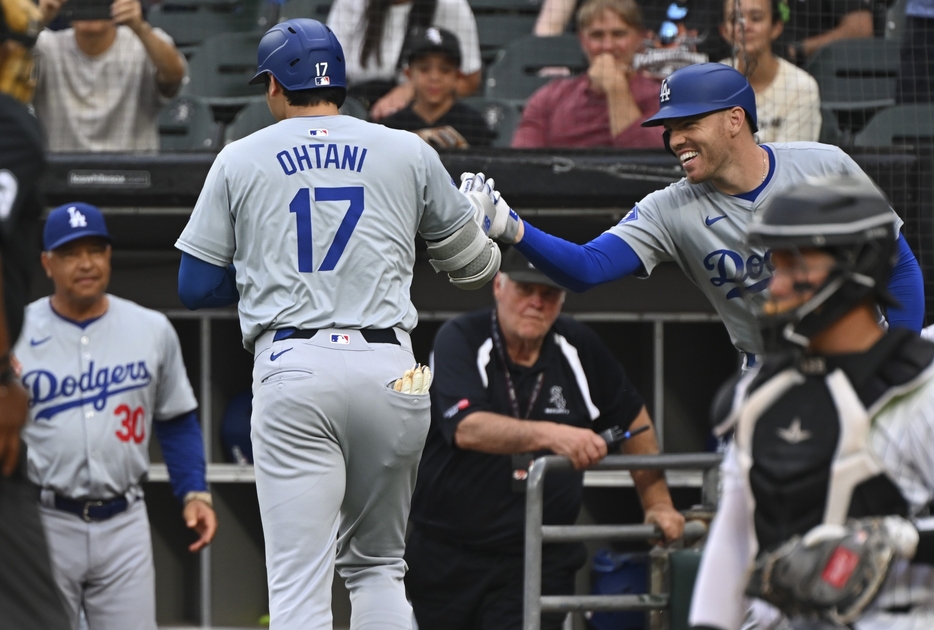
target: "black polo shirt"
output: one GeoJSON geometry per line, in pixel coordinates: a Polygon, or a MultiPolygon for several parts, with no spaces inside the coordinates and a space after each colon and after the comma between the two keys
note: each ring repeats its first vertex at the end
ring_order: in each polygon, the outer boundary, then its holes
{"type": "MultiPolygon", "coordinates": [[[[512,490],[512,457],[459,449],[453,441],[458,422],[472,413],[482,411],[512,415],[503,363],[493,343],[490,308],[447,321],[436,335],[433,354],[434,378],[431,388],[431,424],[418,473],[411,518],[426,534],[466,546],[520,553],[524,538],[525,494],[512,490]]],[[[521,414],[525,413],[539,373],[545,374],[529,419],[551,421],[600,431],[613,425],[627,428],[643,408],[643,400],[629,381],[622,367],[590,327],[561,315],[547,336],[536,364],[530,367],[517,366],[507,359],[521,414]]],[[[582,492],[582,472],[549,473],[545,485],[544,524],[573,524],[578,516],[582,492]]]]}

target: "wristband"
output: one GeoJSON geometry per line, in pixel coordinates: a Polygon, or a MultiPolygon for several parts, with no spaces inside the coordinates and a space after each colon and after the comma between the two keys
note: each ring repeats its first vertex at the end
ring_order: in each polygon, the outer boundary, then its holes
{"type": "Polygon", "coordinates": [[[199,500],[201,501],[213,509],[213,500],[210,492],[202,491],[189,491],[184,497],[183,503],[186,507],[192,500],[199,500]]]}

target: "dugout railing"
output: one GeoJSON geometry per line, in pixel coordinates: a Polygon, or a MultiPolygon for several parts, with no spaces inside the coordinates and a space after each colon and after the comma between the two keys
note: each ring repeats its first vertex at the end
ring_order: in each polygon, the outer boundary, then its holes
{"type": "MultiPolygon", "coordinates": [[[[660,530],[654,525],[571,525],[565,526],[543,525],[544,482],[547,472],[573,469],[570,460],[562,456],[551,455],[535,459],[529,470],[526,492],[526,522],[524,576],[524,630],[541,630],[541,612],[632,611],[666,611],[671,602],[665,584],[666,550],[660,549],[651,553],[649,593],[636,595],[587,595],[541,596],[542,543],[602,540],[646,540],[660,537],[660,530]]],[[[721,455],[713,453],[608,456],[590,470],[614,471],[649,470],[699,470],[703,472],[702,503],[704,511],[715,511],[719,492],[719,467],[721,455]]],[[[706,532],[705,523],[690,519],[686,525],[683,540],[687,542],[703,537],[706,532]]],[[[665,630],[668,626],[666,615],[652,615],[651,625],[653,630],[665,630]]]]}

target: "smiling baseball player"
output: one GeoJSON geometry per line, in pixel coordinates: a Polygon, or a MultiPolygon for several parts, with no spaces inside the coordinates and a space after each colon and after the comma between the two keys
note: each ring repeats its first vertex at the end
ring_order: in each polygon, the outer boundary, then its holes
{"type": "Polygon", "coordinates": [[[215,161],[190,219],[176,245],[183,253],[179,274],[179,296],[190,309],[238,302],[244,345],[254,352],[252,436],[257,489],[265,537],[272,630],[331,629],[330,593],[335,563],[351,594],[353,628],[411,628],[412,614],[404,592],[404,534],[419,459],[430,422],[428,387],[423,369],[403,377],[414,362],[409,335],[418,317],[410,299],[416,232],[426,238],[432,263],[461,288],[479,288],[497,273],[500,250],[482,231],[470,198],[457,191],[435,151],[415,135],[337,114],[347,92],[341,44],[327,27],[311,19],[293,19],[273,27],[259,42],[257,82],[265,82],[267,103],[278,122],[224,148],[215,161]]]}
{"type": "Polygon", "coordinates": [[[154,570],[149,525],[140,485],[149,471],[148,447],[153,430],[160,442],[175,494],[184,504],[183,519],[200,537],[188,548],[194,552],[211,542],[217,523],[206,488],[204,453],[194,394],[187,378],[176,333],[165,316],[105,292],[110,279],[111,239],[99,209],[84,203],[72,203],[52,210],[44,227],[42,265],[55,287],[53,295],[28,305],[23,332],[14,350],[21,367],[21,378],[30,396],[29,419],[22,435],[28,447],[28,475],[41,488],[40,513],[49,544],[54,574],[74,627],[83,609],[91,630],[156,630],[154,570]]]}
{"type": "MultiPolygon", "coordinates": [[[[760,334],[748,302],[761,303],[772,269],[769,252],[745,245],[745,228],[772,197],[793,185],[815,176],[849,175],[870,181],[857,164],[837,147],[811,142],[756,144],[754,134],[757,128],[755,95],[747,80],[738,71],[719,63],[690,65],[671,74],[660,87],[660,110],[642,125],[665,127],[666,143],[683,164],[685,178],[640,200],[620,222],[583,247],[549,235],[522,221],[500,200],[490,218],[495,228],[490,235],[512,243],[537,267],[563,285],[577,292],[630,274],[646,278],[658,264],[672,260],[703,291],[724,322],[734,344],[749,365],[762,350],[760,334]]],[[[887,310],[888,323],[920,330],[924,315],[923,281],[917,261],[901,235],[897,237],[899,259],[887,288],[901,306],[887,310]]],[[[462,188],[492,190],[479,177],[467,178],[462,188]]]]}

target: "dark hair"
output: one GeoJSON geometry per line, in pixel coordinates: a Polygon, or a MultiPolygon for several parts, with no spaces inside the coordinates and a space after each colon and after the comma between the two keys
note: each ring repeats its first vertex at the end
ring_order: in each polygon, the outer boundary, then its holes
{"type": "MultiPolygon", "coordinates": [[[[365,15],[364,40],[360,55],[360,62],[365,68],[370,57],[375,54],[377,64],[382,64],[381,51],[382,38],[386,19],[394,0],[368,0],[365,15]]],[[[412,0],[412,7],[409,14],[406,29],[406,35],[415,27],[426,28],[431,24],[437,5],[437,0],[412,0]]],[[[403,43],[403,52],[406,47],[403,43]]]]}
{"type": "MultiPolygon", "coordinates": [[[[347,94],[346,88],[339,87],[316,88],[297,90],[290,90],[284,87],[280,83],[279,86],[289,105],[296,107],[305,107],[328,103],[335,104],[338,108],[343,105],[347,94]]],[[[271,74],[267,71],[264,75],[264,84],[268,92],[271,79],[271,74]]]]}

